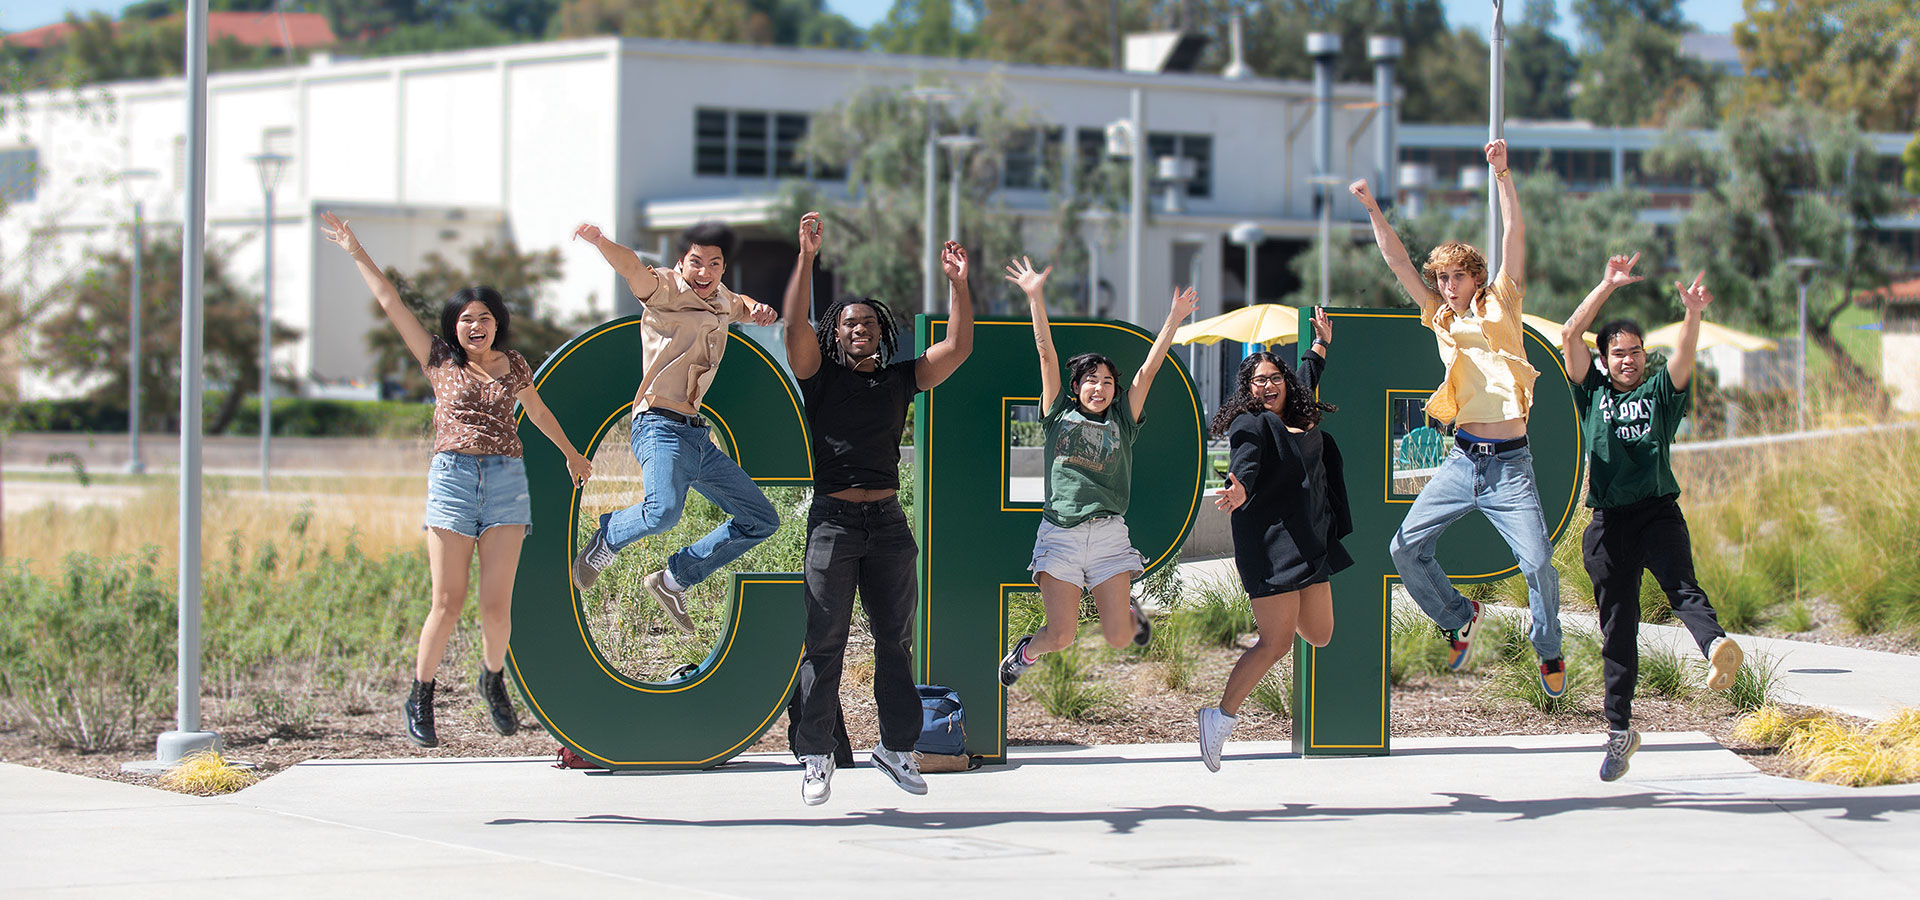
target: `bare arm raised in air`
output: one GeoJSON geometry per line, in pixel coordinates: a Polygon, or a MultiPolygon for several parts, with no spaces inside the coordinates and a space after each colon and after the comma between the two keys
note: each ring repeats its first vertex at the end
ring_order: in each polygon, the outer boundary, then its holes
{"type": "Polygon", "coordinates": [[[1603,278],[1582,301],[1564,325],[1560,336],[1562,353],[1569,380],[1579,384],[1592,367],[1591,353],[1582,335],[1591,327],[1601,308],[1616,289],[1644,280],[1644,276],[1632,275],[1632,269],[1640,256],[1637,252],[1631,257],[1616,255],[1608,260],[1603,278]]]}
{"type": "Polygon", "coordinates": [[[322,213],[322,232],[324,237],[346,251],[352,259],[365,283],[409,350],[423,368],[427,366],[432,346],[432,337],[405,306],[398,291],[370,256],[354,234],[348,222],[330,212],[322,213]]]}
{"type": "Polygon", "coordinates": [[[1141,367],[1135,375],[1128,392],[1129,413],[1134,421],[1138,422],[1145,406],[1147,396],[1155,377],[1169,350],[1176,330],[1194,311],[1197,305],[1197,291],[1189,287],[1175,293],[1165,322],[1141,367]]]}
{"type": "Polygon", "coordinates": [[[1442,300],[1425,282],[1418,268],[1414,266],[1404,245],[1369,191],[1366,180],[1362,179],[1349,184],[1349,192],[1358,199],[1368,212],[1375,240],[1383,258],[1403,288],[1426,315],[1433,315],[1442,300]]]}
{"type": "Polygon", "coordinates": [[[1040,362],[1042,385],[1041,410],[1043,414],[1051,410],[1060,393],[1062,385],[1057,352],[1051,339],[1050,325],[1044,306],[1043,293],[1044,283],[1051,270],[1051,266],[1041,271],[1034,270],[1028,258],[1023,257],[1006,266],[1007,280],[1017,285],[1028,297],[1033,328],[1040,362]]]}

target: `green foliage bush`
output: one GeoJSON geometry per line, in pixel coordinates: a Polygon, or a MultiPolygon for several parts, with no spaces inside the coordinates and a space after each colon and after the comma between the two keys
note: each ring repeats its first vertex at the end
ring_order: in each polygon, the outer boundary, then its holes
{"type": "MultiPolygon", "coordinates": [[[[296,398],[277,398],[273,406],[273,433],[281,437],[350,437],[427,438],[434,407],[425,403],[296,398]]],[[[124,404],[87,399],[30,400],[16,405],[8,412],[10,430],[26,432],[125,432],[129,415],[124,404]]],[[[258,435],[259,401],[255,396],[242,401],[241,410],[223,433],[229,435],[258,435]]],[[[224,395],[210,392],[203,402],[205,421],[212,421],[224,395]]]]}

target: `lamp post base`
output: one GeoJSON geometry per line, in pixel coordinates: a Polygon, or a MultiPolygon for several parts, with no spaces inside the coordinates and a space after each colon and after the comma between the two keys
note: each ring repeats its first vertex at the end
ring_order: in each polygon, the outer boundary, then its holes
{"type": "Polygon", "coordinates": [[[152,775],[163,774],[178,766],[184,757],[199,751],[217,751],[221,745],[219,736],[211,732],[191,732],[169,731],[160,734],[156,741],[155,759],[123,763],[120,770],[124,773],[152,775]]]}

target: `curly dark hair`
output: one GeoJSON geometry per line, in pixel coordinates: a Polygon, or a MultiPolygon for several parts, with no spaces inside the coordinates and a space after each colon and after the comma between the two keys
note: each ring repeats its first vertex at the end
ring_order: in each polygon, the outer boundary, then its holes
{"type": "Polygon", "coordinates": [[[892,313],[884,303],[871,298],[849,295],[835,300],[818,318],[815,326],[821,354],[823,359],[845,365],[835,333],[841,315],[848,306],[865,305],[872,309],[879,321],[880,335],[880,351],[877,363],[883,366],[890,362],[895,351],[898,337],[897,327],[892,313]]]}
{"type": "Polygon", "coordinates": [[[1223,403],[1210,424],[1214,436],[1225,436],[1236,418],[1245,413],[1259,413],[1265,405],[1251,394],[1251,381],[1261,362],[1271,363],[1279,369],[1288,387],[1281,417],[1287,425],[1297,428],[1305,428],[1319,423],[1323,413],[1337,411],[1337,406],[1319,401],[1312,391],[1285,361],[1271,352],[1259,351],[1247,357],[1238,368],[1237,391],[1223,403]]]}

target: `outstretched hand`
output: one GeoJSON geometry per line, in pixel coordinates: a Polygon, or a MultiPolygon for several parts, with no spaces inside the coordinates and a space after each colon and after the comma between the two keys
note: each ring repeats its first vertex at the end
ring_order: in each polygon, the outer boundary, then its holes
{"type": "Polygon", "coordinates": [[[963,285],[967,280],[969,269],[969,259],[965,247],[954,241],[946,241],[942,253],[942,268],[950,282],[963,285]]]}
{"type": "Polygon", "coordinates": [[[1006,280],[1012,282],[1030,297],[1038,296],[1052,267],[1048,266],[1045,270],[1035,271],[1027,257],[1022,257],[1011,262],[1006,268],[1007,273],[1006,280]]]}
{"type": "Polygon", "coordinates": [[[1633,275],[1632,270],[1641,255],[1637,252],[1630,257],[1622,255],[1614,255],[1607,261],[1602,284],[1610,289],[1615,289],[1644,280],[1645,276],[1633,275]]]}
{"type": "Polygon", "coordinates": [[[1370,208],[1374,206],[1376,201],[1371,195],[1368,183],[1364,178],[1353,182],[1348,187],[1349,192],[1364,205],[1370,208]]]}
{"type": "Polygon", "coordinates": [[[811,211],[803,215],[799,226],[798,241],[801,253],[808,256],[816,256],[823,241],[823,221],[819,212],[811,211]]]}
{"type": "Polygon", "coordinates": [[[576,487],[584,485],[592,476],[592,465],[590,460],[577,452],[569,456],[565,462],[570,475],[576,487]]]}
{"type": "Polygon", "coordinates": [[[1228,473],[1226,477],[1226,484],[1216,497],[1216,508],[1223,511],[1232,512],[1245,504],[1247,500],[1245,487],[1240,483],[1234,474],[1228,473]]]}
{"type": "Polygon", "coordinates": [[[1177,321],[1184,321],[1192,315],[1197,308],[1198,303],[1197,290],[1192,286],[1176,291],[1171,301],[1170,318],[1177,321]]]}
{"type": "Polygon", "coordinates": [[[590,224],[582,224],[576,230],[574,237],[585,241],[591,244],[597,245],[602,236],[602,232],[597,226],[590,224]]]}
{"type": "Polygon", "coordinates": [[[325,239],[339,246],[351,255],[359,252],[363,248],[346,221],[339,218],[331,212],[323,212],[322,217],[322,234],[325,239]]]}
{"type": "Polygon", "coordinates": [[[1703,269],[1688,287],[1677,280],[1674,285],[1680,292],[1683,304],[1689,313],[1702,313],[1707,306],[1714,300],[1710,290],[1701,283],[1704,277],[1703,269]]]}
{"type": "Polygon", "coordinates": [[[1331,323],[1324,307],[1315,307],[1311,320],[1311,326],[1315,339],[1321,343],[1330,346],[1332,336],[1331,323]]]}
{"type": "Polygon", "coordinates": [[[1486,144],[1484,148],[1484,152],[1487,163],[1497,171],[1509,169],[1508,160],[1508,149],[1507,142],[1503,139],[1497,139],[1486,144]]]}

